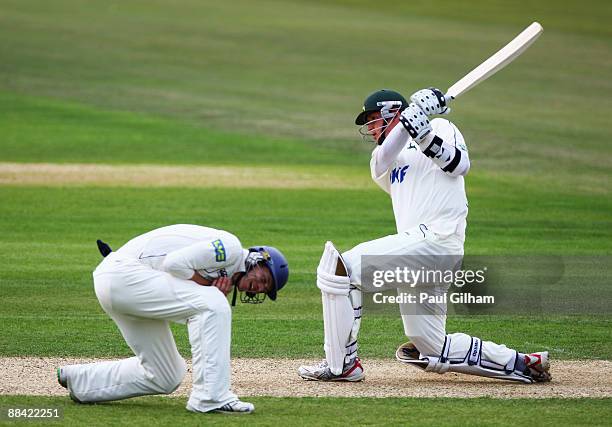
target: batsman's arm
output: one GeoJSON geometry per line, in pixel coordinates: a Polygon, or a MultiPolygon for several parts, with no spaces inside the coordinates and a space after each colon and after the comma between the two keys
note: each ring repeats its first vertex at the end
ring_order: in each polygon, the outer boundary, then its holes
{"type": "Polygon", "coordinates": [[[423,154],[429,158],[448,175],[455,177],[467,175],[470,168],[470,163],[468,151],[463,136],[453,123],[447,120],[439,118],[431,121],[432,131],[418,144],[423,154]]]}
{"type": "Polygon", "coordinates": [[[377,173],[376,169],[377,165],[376,159],[377,153],[381,146],[379,146],[374,149],[370,162],[370,167],[371,177],[374,182],[384,191],[390,195],[389,169],[385,170],[381,175],[381,173],[377,173]]]}
{"type": "Polygon", "coordinates": [[[430,122],[426,113],[415,103],[411,103],[400,115],[399,120],[402,126],[419,147],[422,153],[449,175],[454,177],[466,175],[470,166],[467,148],[460,133],[456,127],[447,120],[438,118],[430,122]]]}
{"type": "Polygon", "coordinates": [[[396,126],[399,120],[396,116],[390,124],[390,126],[394,126],[382,145],[377,148],[373,154],[373,166],[372,164],[373,179],[382,176],[391,166],[399,154],[405,147],[410,137],[406,129],[402,126],[396,126]]]}

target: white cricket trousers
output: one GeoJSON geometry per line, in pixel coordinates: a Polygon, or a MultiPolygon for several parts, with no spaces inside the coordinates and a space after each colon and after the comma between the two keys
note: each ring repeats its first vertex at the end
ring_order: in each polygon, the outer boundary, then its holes
{"type": "Polygon", "coordinates": [[[94,402],[118,400],[143,395],[172,393],[181,383],[186,371],[186,364],[178,351],[168,322],[187,323],[193,363],[193,385],[188,405],[200,411],[215,409],[238,398],[230,390],[231,309],[225,296],[217,288],[210,286],[200,286],[189,280],[183,280],[161,271],[154,270],[134,259],[123,259],[117,253],[111,253],[98,267],[93,274],[96,295],[103,309],[114,320],[135,356],[124,360],[65,366],[70,392],[81,402],[94,402]]]}
{"type": "MultiPolygon", "coordinates": [[[[459,257],[443,257],[449,255],[463,257],[463,239],[456,235],[446,236],[439,236],[422,225],[400,233],[362,243],[342,255],[350,270],[351,282],[365,293],[379,292],[386,289],[362,285],[361,273],[362,256],[369,255],[404,256],[412,256],[416,263],[429,257],[438,257],[442,260],[454,261],[459,257]]],[[[440,356],[446,337],[446,317],[447,308],[446,303],[431,303],[426,301],[422,303],[410,304],[399,304],[405,334],[416,347],[422,355],[440,356]]],[[[482,352],[484,359],[504,366],[515,357],[515,352],[504,345],[500,345],[489,341],[483,341],[482,352]]],[[[470,349],[471,337],[462,333],[454,333],[452,338],[456,344],[451,347],[449,354],[450,358],[464,357],[470,349]]],[[[438,287],[434,289],[428,288],[429,292],[443,294],[446,290],[438,287]]],[[[422,266],[414,264],[413,268],[417,270],[422,266]]],[[[403,291],[399,288],[398,293],[403,291]]]]}

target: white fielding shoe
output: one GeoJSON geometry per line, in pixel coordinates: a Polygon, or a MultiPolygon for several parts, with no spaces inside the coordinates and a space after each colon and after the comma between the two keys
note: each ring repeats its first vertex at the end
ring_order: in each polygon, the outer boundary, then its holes
{"type": "Polygon", "coordinates": [[[67,389],[68,389],[70,399],[74,401],[76,403],[83,403],[75,397],[68,387],[68,381],[67,374],[64,368],[62,367],[58,367],[60,368],[56,368],[56,374],[58,383],[63,387],[67,389]]]}
{"type": "Polygon", "coordinates": [[[357,382],[362,381],[365,377],[364,370],[360,362],[358,356],[350,365],[346,365],[340,375],[333,375],[326,360],[324,360],[317,365],[307,366],[302,366],[298,368],[298,373],[301,378],[314,381],[334,381],[357,382]]]}
{"type": "Polygon", "coordinates": [[[549,353],[546,351],[543,352],[538,352],[525,355],[525,363],[529,371],[530,376],[534,382],[549,382],[553,379],[549,371],[550,367],[549,357],[549,353]]]}
{"type": "MultiPolygon", "coordinates": [[[[244,415],[253,413],[255,410],[254,404],[250,403],[241,401],[237,399],[220,407],[209,411],[203,412],[204,413],[218,413],[234,415],[244,415]]],[[[202,411],[199,411],[188,404],[187,407],[189,411],[202,413],[202,411]]]]}

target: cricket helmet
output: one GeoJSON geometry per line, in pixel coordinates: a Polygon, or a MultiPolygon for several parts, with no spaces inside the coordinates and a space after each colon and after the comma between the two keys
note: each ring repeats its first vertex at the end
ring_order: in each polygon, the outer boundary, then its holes
{"type": "Polygon", "coordinates": [[[408,103],[404,97],[398,92],[388,89],[381,89],[372,93],[365,99],[362,110],[356,118],[354,123],[357,125],[362,125],[366,124],[366,119],[368,114],[374,112],[381,112],[383,119],[389,119],[393,114],[389,111],[398,109],[403,110],[408,106],[408,103]]]}
{"type": "MultiPolygon", "coordinates": [[[[245,260],[247,273],[252,268],[258,264],[262,264],[269,269],[273,279],[273,286],[271,290],[265,294],[273,301],[276,300],[277,292],[284,287],[288,280],[289,272],[288,262],[284,255],[276,248],[269,246],[255,246],[248,249],[249,253],[245,260]]],[[[240,297],[243,302],[259,302],[264,301],[257,297],[257,294],[245,292],[245,298],[240,297]]]]}

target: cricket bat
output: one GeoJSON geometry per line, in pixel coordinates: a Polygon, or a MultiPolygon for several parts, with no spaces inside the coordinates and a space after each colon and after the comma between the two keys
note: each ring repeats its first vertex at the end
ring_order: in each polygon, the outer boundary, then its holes
{"type": "Polygon", "coordinates": [[[446,90],[445,96],[447,104],[452,100],[471,89],[503,68],[523,53],[540,35],[543,31],[543,27],[537,22],[534,22],[524,30],[510,42],[466,75],[446,90]]]}

